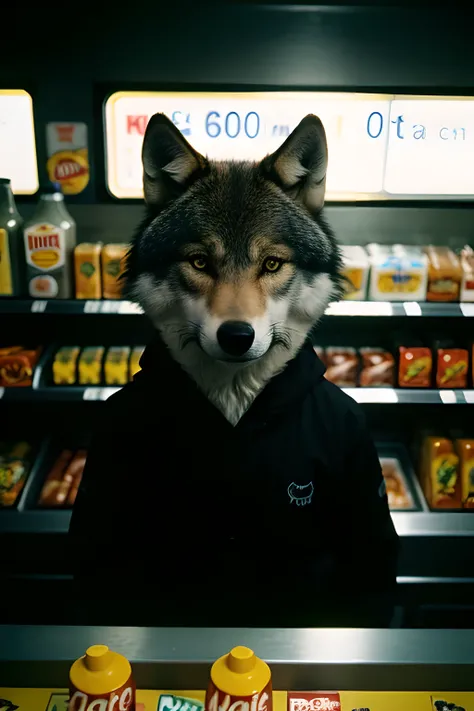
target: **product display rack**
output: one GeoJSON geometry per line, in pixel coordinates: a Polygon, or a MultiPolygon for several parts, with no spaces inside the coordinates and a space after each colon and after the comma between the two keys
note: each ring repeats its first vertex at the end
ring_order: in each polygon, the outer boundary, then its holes
{"type": "MultiPolygon", "coordinates": [[[[402,404],[419,404],[428,405],[432,404],[461,405],[474,404],[474,389],[462,390],[413,389],[377,388],[341,388],[359,404],[389,405],[402,404]]],[[[19,388],[0,388],[0,398],[8,403],[73,402],[86,401],[105,401],[121,387],[103,386],[60,386],[34,387],[19,388]]]]}
{"type": "MultiPolygon", "coordinates": [[[[42,442],[25,487],[14,510],[0,510],[0,533],[15,543],[8,550],[9,562],[20,560],[21,575],[29,575],[33,566],[36,573],[44,568],[59,574],[69,573],[63,562],[71,510],[67,509],[41,509],[37,507],[37,497],[47,472],[53,434],[79,431],[89,433],[93,428],[93,416],[100,418],[104,401],[120,388],[115,386],[56,386],[52,384],[51,371],[52,358],[60,345],[72,344],[135,345],[148,342],[152,328],[137,305],[127,300],[34,300],[1,298],[0,313],[4,326],[1,345],[24,342],[26,336],[29,343],[42,344],[44,348],[34,374],[32,387],[0,388],[0,418],[14,423],[13,411],[20,418],[30,419],[42,442]]],[[[401,430],[406,436],[399,448],[408,455],[402,464],[415,491],[417,510],[392,512],[393,520],[401,540],[400,581],[474,581],[474,512],[452,511],[434,512],[429,510],[414,474],[412,453],[407,451],[411,435],[433,417],[439,433],[450,431],[453,421],[465,425],[466,435],[474,436],[474,419],[469,416],[469,405],[474,403],[471,371],[467,388],[458,390],[429,388],[346,388],[346,393],[360,403],[379,430],[386,430],[390,446],[387,455],[391,456],[401,430]],[[458,409],[441,405],[464,405],[458,409]]],[[[400,329],[416,336],[440,331],[450,334],[459,342],[473,331],[474,304],[447,303],[344,301],[330,305],[318,328],[317,339],[326,344],[339,343],[358,346],[387,343],[394,331],[400,329]]]]}
{"type": "MultiPolygon", "coordinates": [[[[383,317],[426,317],[441,318],[474,317],[474,303],[439,303],[408,301],[402,302],[365,301],[342,301],[331,304],[326,311],[326,316],[383,317]]],[[[50,299],[13,299],[0,297],[0,314],[10,314],[85,315],[91,314],[98,315],[139,315],[143,313],[141,307],[129,300],[84,300],[72,299],[68,300],[50,299]]]]}

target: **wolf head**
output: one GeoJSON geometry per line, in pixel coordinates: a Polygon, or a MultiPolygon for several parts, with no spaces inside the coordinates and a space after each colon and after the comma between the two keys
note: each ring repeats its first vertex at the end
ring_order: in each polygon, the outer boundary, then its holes
{"type": "Polygon", "coordinates": [[[211,359],[243,365],[260,359],[274,349],[286,351],[289,359],[299,347],[330,301],[339,294],[340,255],[333,235],[321,216],[324,199],[327,158],[327,145],[323,125],[316,116],[308,115],[277,151],[259,162],[211,162],[192,148],[172,122],[162,114],[155,114],[148,123],[143,145],[144,193],[149,212],[137,233],[128,258],[127,278],[129,294],[141,304],[173,352],[196,349],[211,359]]]}

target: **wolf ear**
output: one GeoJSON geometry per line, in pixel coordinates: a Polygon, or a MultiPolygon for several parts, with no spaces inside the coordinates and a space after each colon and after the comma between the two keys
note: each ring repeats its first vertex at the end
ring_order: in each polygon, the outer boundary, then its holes
{"type": "Polygon", "coordinates": [[[317,116],[309,114],[300,123],[277,151],[265,158],[262,163],[263,172],[290,196],[307,207],[310,212],[318,212],[323,207],[324,201],[328,153],[325,130],[321,121],[317,116]]]}
{"type": "Polygon", "coordinates": [[[142,150],[144,194],[146,203],[153,207],[161,207],[171,200],[176,198],[186,190],[192,182],[205,172],[208,165],[207,160],[193,148],[185,139],[177,127],[163,114],[157,113],[152,116],[148,123],[144,138],[142,150]]]}

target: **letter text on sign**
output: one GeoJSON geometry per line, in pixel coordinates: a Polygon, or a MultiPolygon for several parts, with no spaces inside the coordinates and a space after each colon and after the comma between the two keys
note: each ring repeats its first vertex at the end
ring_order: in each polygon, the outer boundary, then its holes
{"type": "Polygon", "coordinates": [[[434,96],[405,96],[393,94],[318,92],[130,92],[113,93],[106,105],[107,170],[109,190],[118,198],[143,198],[141,151],[143,138],[149,118],[155,113],[162,112],[172,121],[196,150],[214,160],[259,160],[278,149],[283,141],[307,114],[317,113],[325,127],[330,155],[326,186],[326,200],[369,200],[377,197],[407,199],[447,198],[473,200],[474,194],[474,97],[434,96]]]}

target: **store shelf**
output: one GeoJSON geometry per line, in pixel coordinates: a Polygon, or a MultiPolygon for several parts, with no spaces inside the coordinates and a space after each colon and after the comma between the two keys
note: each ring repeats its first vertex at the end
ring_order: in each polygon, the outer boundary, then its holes
{"type": "Polygon", "coordinates": [[[59,299],[49,300],[28,300],[0,298],[0,314],[36,314],[59,315],[139,315],[143,313],[142,309],[136,304],[132,302],[124,300],[63,300],[59,299]]]}
{"type": "MultiPolygon", "coordinates": [[[[417,316],[442,318],[447,317],[474,317],[474,303],[449,303],[405,302],[342,301],[330,305],[326,311],[326,316],[385,317],[413,317],[417,316]]],[[[0,298],[0,314],[35,314],[58,315],[139,315],[143,313],[142,309],[138,305],[126,300],[39,300],[0,298]]]]}
{"type": "Polygon", "coordinates": [[[421,389],[367,388],[362,388],[343,388],[344,392],[361,404],[444,404],[449,405],[470,404],[474,404],[474,390],[453,390],[421,389]]]}
{"type": "MultiPolygon", "coordinates": [[[[456,537],[474,537],[474,511],[450,511],[448,512],[392,512],[392,517],[399,537],[414,537],[418,538],[431,537],[435,538],[456,537]]],[[[68,531],[71,514],[70,510],[0,510],[0,532],[17,533],[64,533],[68,531]]]]}
{"type": "Polygon", "coordinates": [[[427,512],[393,512],[392,516],[398,535],[403,537],[474,537],[474,511],[470,510],[462,511],[453,511],[427,512]]]}
{"type": "Polygon", "coordinates": [[[0,533],[19,534],[64,534],[68,532],[71,516],[71,510],[26,510],[22,511],[16,510],[0,510],[0,533]]]}
{"type": "MultiPolygon", "coordinates": [[[[360,404],[436,404],[457,405],[474,404],[474,390],[444,390],[420,389],[368,388],[345,388],[342,390],[360,404]]],[[[50,386],[52,387],[28,388],[0,388],[0,400],[13,403],[58,402],[104,401],[118,391],[121,387],[102,387],[50,386]]]]}
{"type": "Polygon", "coordinates": [[[342,301],[331,304],[326,311],[326,316],[394,317],[464,317],[474,317],[474,303],[441,303],[419,302],[401,302],[393,303],[389,302],[353,301],[342,301]]]}
{"type": "Polygon", "coordinates": [[[121,387],[81,387],[69,386],[71,387],[51,386],[52,387],[32,388],[0,388],[0,399],[9,402],[16,403],[55,402],[103,401],[105,401],[121,387]]]}

